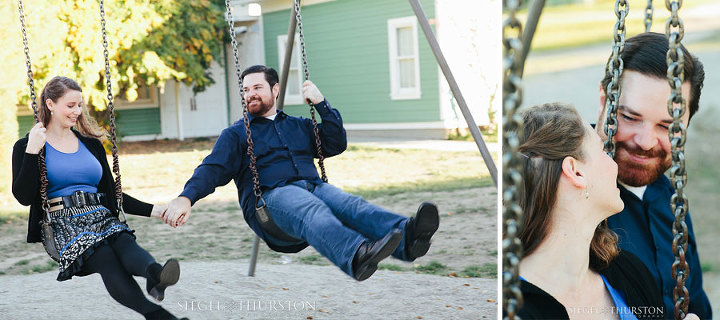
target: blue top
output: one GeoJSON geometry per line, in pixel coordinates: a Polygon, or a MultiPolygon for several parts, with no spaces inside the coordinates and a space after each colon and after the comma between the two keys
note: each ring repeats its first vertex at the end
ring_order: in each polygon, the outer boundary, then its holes
{"type": "MultiPolygon", "coordinates": [[[[636,195],[619,185],[621,197],[625,205],[624,210],[619,213],[607,219],[609,227],[619,235],[619,247],[634,254],[641,259],[654,277],[662,293],[665,309],[665,315],[670,320],[674,314],[673,292],[676,282],[672,277],[671,268],[675,258],[672,252],[672,227],[674,219],[670,206],[670,200],[674,191],[667,176],[662,175],[656,181],[648,185],[644,194],[643,199],[639,199],[636,195]]],[[[711,319],[712,315],[710,303],[703,289],[702,270],[697,250],[697,245],[689,212],[685,219],[689,232],[687,252],[685,256],[690,268],[690,274],[685,284],[690,294],[690,301],[688,312],[697,314],[701,319],[711,319]]]]}
{"type": "MultiPolygon", "coordinates": [[[[311,120],[287,115],[283,111],[279,111],[274,120],[248,115],[261,188],[264,192],[270,189],[283,186],[292,181],[307,180],[317,183],[321,182],[313,160],[317,156],[313,128],[311,120]]],[[[253,192],[253,177],[249,167],[250,158],[247,154],[247,141],[244,123],[242,119],[222,131],[211,152],[195,170],[193,175],[187,182],[180,196],[186,196],[193,204],[213,192],[216,187],[226,185],[230,180],[234,180],[238,190],[239,201],[248,224],[260,237],[267,241],[262,230],[254,217],[256,197],[253,192]]],[[[323,121],[318,125],[323,155],[329,157],[342,153],[347,147],[346,133],[343,127],[340,113],[325,100],[314,106],[323,121]]],[[[269,243],[274,250],[282,250],[269,243]]]]}
{"type": "Polygon", "coordinates": [[[91,193],[96,193],[98,185],[102,176],[102,167],[98,161],[82,142],[78,138],[78,150],[73,153],[64,153],[55,149],[49,143],[45,142],[46,150],[45,157],[46,161],[48,184],[48,199],[63,196],[67,196],[78,190],[91,193]]]}
{"type": "Polygon", "coordinates": [[[610,294],[616,308],[617,313],[620,319],[621,320],[638,320],[638,318],[634,315],[629,307],[626,302],[625,294],[613,288],[604,275],[601,274],[601,278],[602,278],[605,285],[610,294]]]}

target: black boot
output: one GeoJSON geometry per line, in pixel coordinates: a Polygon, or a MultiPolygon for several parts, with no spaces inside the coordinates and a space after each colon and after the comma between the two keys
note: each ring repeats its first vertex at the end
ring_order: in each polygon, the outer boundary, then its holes
{"type": "Polygon", "coordinates": [[[359,281],[367,280],[377,269],[379,262],[392,254],[396,249],[402,240],[402,231],[399,229],[394,229],[381,239],[373,242],[365,242],[361,244],[355,255],[352,263],[354,278],[359,281]]]}
{"type": "Polygon", "coordinates": [[[148,293],[158,301],[162,301],[164,298],[164,292],[167,287],[175,284],[178,282],[180,274],[179,262],[175,259],[169,259],[162,268],[157,262],[152,264],[148,267],[147,274],[147,284],[146,288],[148,293]]]}
{"type": "Polygon", "coordinates": [[[431,238],[437,230],[439,226],[439,217],[438,210],[435,204],[430,202],[423,202],[420,206],[415,217],[410,217],[405,229],[406,235],[406,258],[411,261],[423,256],[428,252],[431,242],[431,238]]]}
{"type": "MultiPolygon", "coordinates": [[[[145,319],[148,320],[177,320],[179,319],[173,315],[166,310],[162,308],[161,308],[157,310],[146,314],[144,314],[145,319]]],[[[182,318],[178,320],[188,320],[188,318],[182,318]]]]}

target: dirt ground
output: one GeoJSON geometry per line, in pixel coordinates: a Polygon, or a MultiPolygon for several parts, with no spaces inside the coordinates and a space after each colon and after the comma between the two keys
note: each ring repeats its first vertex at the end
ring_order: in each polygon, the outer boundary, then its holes
{"type": "MultiPolygon", "coordinates": [[[[366,200],[404,215],[413,215],[421,201],[434,200],[440,209],[440,226],[428,254],[412,263],[391,258],[381,262],[381,269],[369,280],[358,283],[346,275],[310,247],[297,254],[281,254],[270,251],[263,242],[260,247],[256,277],[248,277],[247,272],[254,235],[242,218],[234,185],[222,187],[195,205],[188,223],[181,228],[173,229],[152,218],[128,216],[129,225],[135,229],[139,244],[161,262],[173,257],[180,259],[183,272],[180,283],[171,289],[162,305],[174,313],[194,319],[258,319],[269,318],[320,319],[495,319],[497,314],[497,194],[493,186],[452,191],[412,192],[373,197],[366,200]]],[[[95,275],[58,283],[54,280],[58,271],[39,244],[26,244],[25,239],[27,226],[24,220],[0,225],[0,305],[0,319],[27,319],[42,318],[50,309],[59,317],[76,318],[141,319],[138,315],[116,303],[104,290],[100,277],[95,275]],[[42,294],[37,291],[24,288],[41,288],[42,294]]],[[[163,203],[177,195],[167,188],[140,188],[129,185],[127,192],[148,202],[163,203]]],[[[130,154],[144,152],[142,146],[123,148],[126,162],[130,154]]],[[[144,288],[144,279],[137,279],[144,288]]],[[[167,148],[173,149],[172,141],[167,148]]]]}

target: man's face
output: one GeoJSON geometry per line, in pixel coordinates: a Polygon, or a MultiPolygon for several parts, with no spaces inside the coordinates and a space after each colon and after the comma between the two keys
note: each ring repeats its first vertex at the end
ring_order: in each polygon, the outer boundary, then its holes
{"type": "Polygon", "coordinates": [[[279,91],[277,83],[274,87],[271,87],[265,78],[264,72],[247,74],[243,80],[243,90],[249,113],[255,116],[269,116],[275,114],[275,99],[279,91]]]}
{"type": "MultiPolygon", "coordinates": [[[[625,70],[622,76],[622,84],[617,116],[618,122],[617,132],[614,138],[616,146],[615,160],[619,167],[618,179],[625,184],[632,186],[642,186],[650,184],[662,175],[671,165],[671,147],[667,129],[673,121],[667,110],[667,100],[671,91],[667,79],[647,76],[633,70],[625,70]]],[[[690,82],[684,82],[682,89],[682,93],[687,102],[690,96],[690,82]]],[[[688,110],[680,120],[687,126],[689,119],[689,106],[688,110]]]]}

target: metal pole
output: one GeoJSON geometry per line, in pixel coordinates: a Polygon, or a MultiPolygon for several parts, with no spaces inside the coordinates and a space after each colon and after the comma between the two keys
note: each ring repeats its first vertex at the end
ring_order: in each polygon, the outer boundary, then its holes
{"type": "Polygon", "coordinates": [[[251,255],[251,259],[248,272],[248,276],[253,277],[255,276],[255,272],[258,255],[260,238],[256,235],[255,234],[251,255]]]}
{"type": "Polygon", "coordinates": [[[412,7],[439,65],[464,116],[473,137],[481,153],[485,163],[496,186],[498,185],[497,178],[497,169],[493,159],[483,139],[480,131],[474,120],[460,91],[456,81],[442,53],[438,43],[432,31],[427,18],[418,0],[409,0],[412,7]]]}
{"type": "Polygon", "coordinates": [[[528,15],[522,39],[523,45],[523,50],[522,55],[521,62],[520,77],[524,72],[524,68],[525,64],[535,32],[543,9],[545,4],[545,0],[535,0],[531,2],[530,7],[528,11],[528,15]]]}
{"type": "Polygon", "coordinates": [[[277,110],[283,110],[289,70],[292,54],[294,43],[294,37],[296,30],[297,24],[295,6],[291,10],[291,15],[288,30],[288,35],[286,41],[286,46],[283,65],[282,69],[282,73],[280,79],[280,91],[277,103],[277,110]]]}

